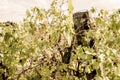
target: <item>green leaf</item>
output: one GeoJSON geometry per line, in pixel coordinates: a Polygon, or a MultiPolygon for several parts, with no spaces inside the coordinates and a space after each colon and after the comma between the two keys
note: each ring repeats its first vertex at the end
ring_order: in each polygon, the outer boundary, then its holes
{"type": "Polygon", "coordinates": [[[12,36],[11,33],[6,32],[4,38],[4,39],[7,44],[9,40],[12,36]]]}

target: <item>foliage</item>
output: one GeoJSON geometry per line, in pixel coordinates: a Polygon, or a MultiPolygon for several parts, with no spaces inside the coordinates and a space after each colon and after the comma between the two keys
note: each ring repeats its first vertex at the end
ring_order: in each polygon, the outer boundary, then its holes
{"type": "MultiPolygon", "coordinates": [[[[89,80],[93,79],[98,80],[119,80],[120,78],[120,51],[119,46],[120,48],[120,41],[119,43],[120,37],[119,38],[120,32],[120,20],[119,22],[120,14],[120,10],[113,11],[113,13],[109,14],[108,15],[108,11],[102,10],[97,14],[97,17],[91,18],[90,29],[88,30],[84,30],[84,36],[82,36],[82,41],[83,45],[76,45],[75,43],[76,39],[75,37],[76,35],[75,30],[73,27],[73,15],[72,11],[73,9],[72,4],[72,0],[53,0],[50,9],[46,10],[36,7],[26,11],[26,16],[23,21],[23,23],[19,25],[15,23],[9,22],[1,22],[0,25],[0,79],[3,80],[54,80],[52,79],[59,80],[89,80]],[[66,5],[67,9],[65,11],[64,9],[66,5]],[[70,61],[66,60],[70,59],[70,61]]],[[[96,14],[94,7],[91,11],[94,12],[91,14],[96,14]]]]}

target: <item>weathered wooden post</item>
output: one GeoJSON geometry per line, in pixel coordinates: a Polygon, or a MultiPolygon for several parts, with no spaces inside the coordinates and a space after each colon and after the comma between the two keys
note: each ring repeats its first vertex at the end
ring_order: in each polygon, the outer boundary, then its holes
{"type": "MultiPolygon", "coordinates": [[[[90,19],[89,12],[87,11],[83,11],[85,12],[78,12],[74,14],[73,15],[74,28],[75,32],[75,37],[76,41],[75,39],[76,43],[75,41],[76,44],[74,46],[78,47],[79,45],[84,46],[87,46],[85,45],[83,44],[86,42],[82,41],[82,38],[86,37],[88,35],[84,35],[84,32],[90,30],[91,29],[90,26],[90,19]]],[[[94,71],[91,71],[91,73],[85,73],[82,75],[86,75],[87,80],[90,80],[94,78],[96,74],[96,70],[92,70],[94,71]]],[[[92,48],[94,44],[95,40],[92,38],[91,40],[90,38],[89,45],[86,47],[88,47],[92,48]]],[[[79,71],[80,60],[78,60],[78,67],[76,73],[75,77],[76,75],[78,78],[81,73],[79,71]]]]}
{"type": "Polygon", "coordinates": [[[83,11],[85,12],[78,12],[73,14],[73,16],[74,28],[77,41],[77,45],[83,45],[82,41],[81,40],[84,35],[85,34],[83,34],[85,30],[89,30],[90,29],[89,25],[90,19],[89,12],[87,11],[83,11]]]}
{"type": "Polygon", "coordinates": [[[73,14],[73,20],[74,24],[75,36],[73,37],[75,37],[70,47],[67,48],[66,52],[64,52],[64,54],[62,58],[62,62],[66,64],[69,64],[70,62],[70,60],[73,49],[74,45],[76,47],[80,45],[84,45],[83,44],[81,40],[83,36],[83,34],[85,30],[89,30],[89,19],[90,19],[88,11],[83,11],[85,12],[78,12],[73,14]]]}

